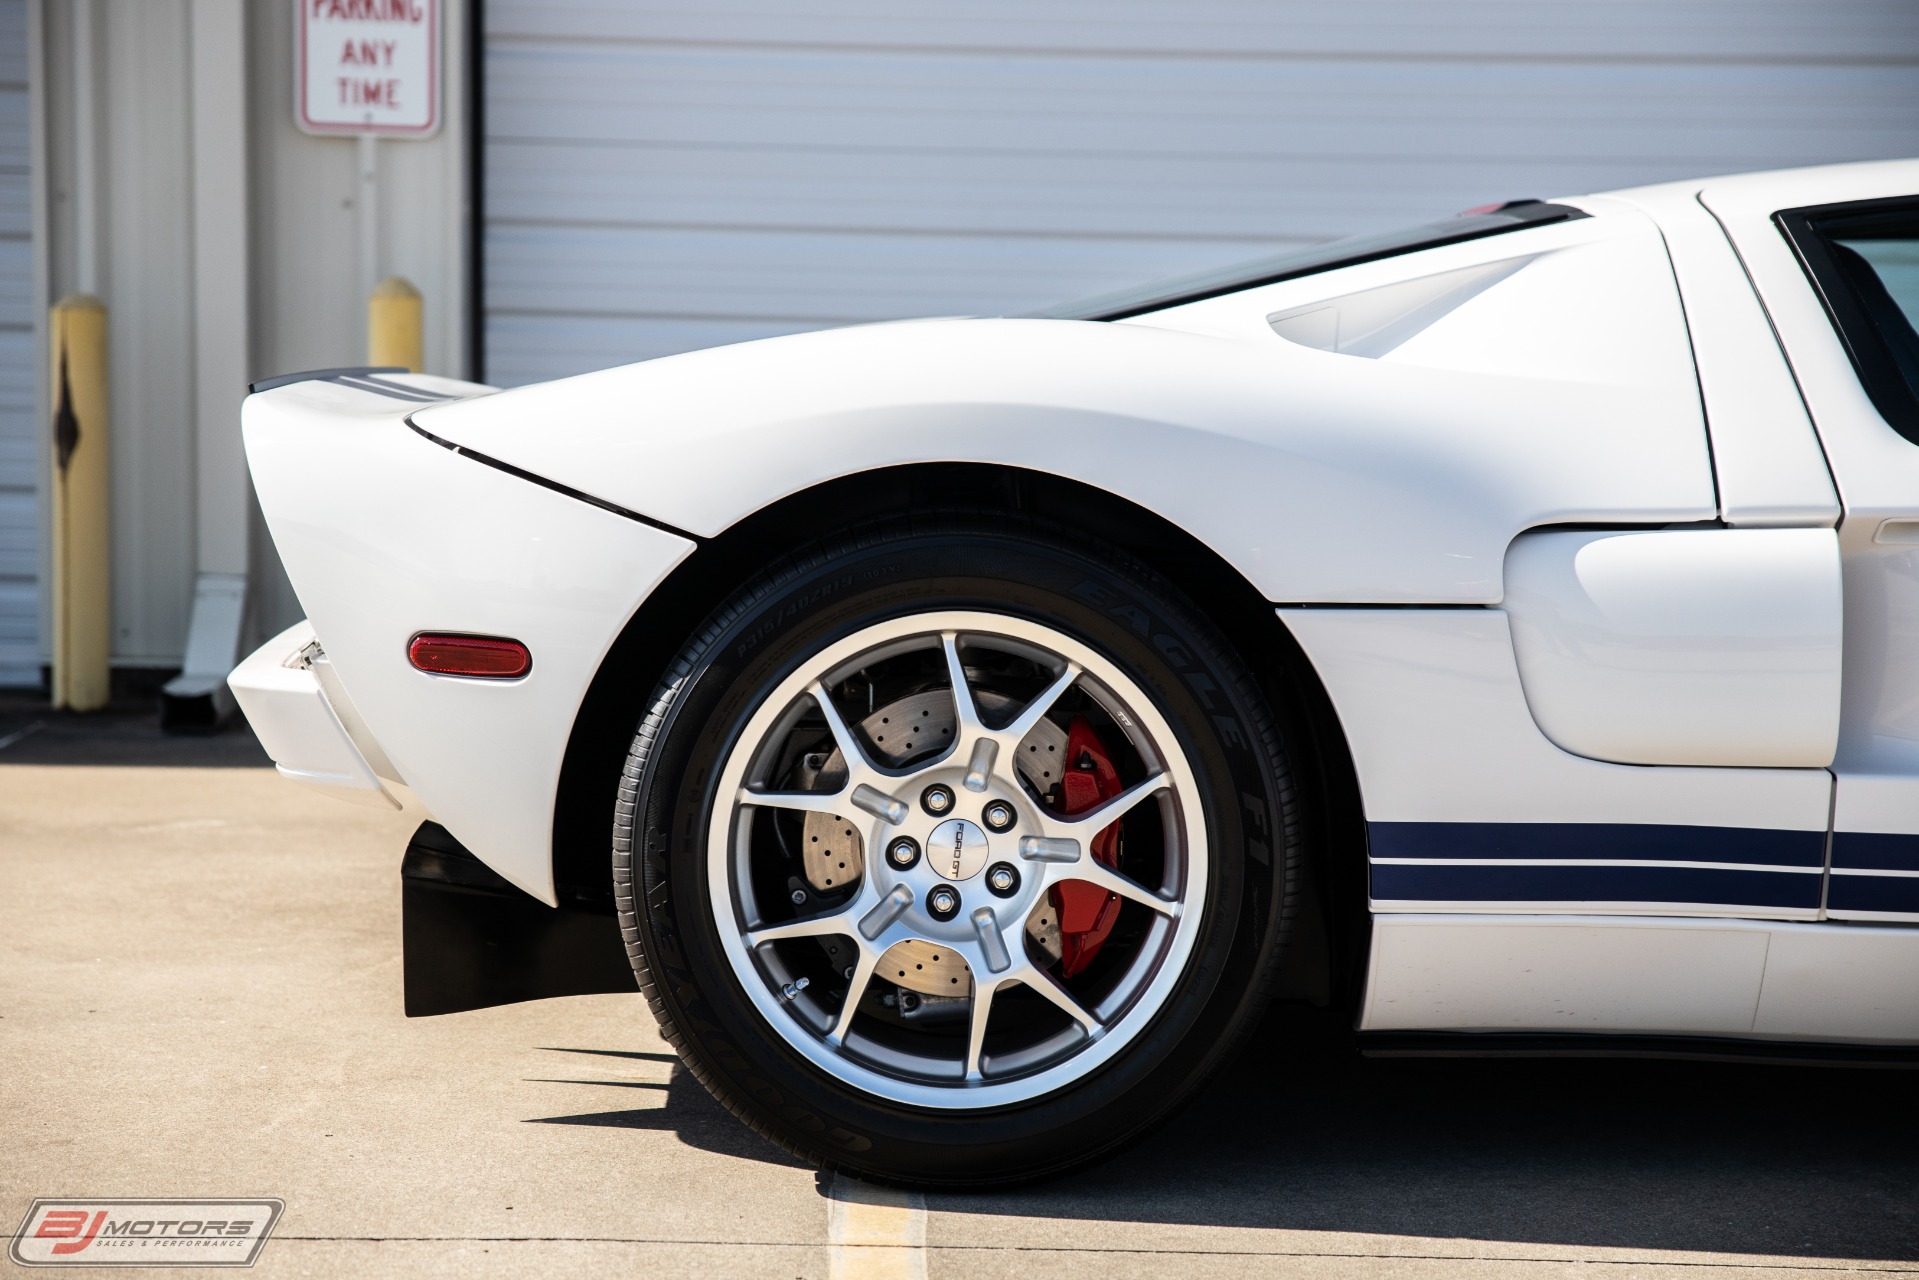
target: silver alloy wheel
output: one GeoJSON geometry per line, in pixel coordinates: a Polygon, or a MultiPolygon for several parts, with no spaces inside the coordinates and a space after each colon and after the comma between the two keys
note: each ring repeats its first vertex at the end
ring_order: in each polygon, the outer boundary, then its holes
{"type": "Polygon", "coordinates": [[[978,1108],[1036,1098],[1083,1077],[1122,1050],[1152,1019],[1174,989],[1196,942],[1207,888],[1208,850],[1195,777],[1164,715],[1112,661],[1067,635],[1024,619],[982,612],[947,611],[914,615],[872,626],[815,654],[762,701],[727,754],[708,831],[708,885],[719,938],[741,987],[778,1034],[805,1058],[842,1081],[897,1103],[935,1108],[978,1108]],[[953,741],[946,749],[897,769],[877,762],[826,690],[867,665],[920,650],[942,653],[953,704],[953,741]],[[1042,805],[1014,764],[1023,746],[1067,690],[1076,688],[1123,733],[1145,776],[1089,812],[1066,817],[1042,805]],[[965,1031],[948,1054],[898,1048],[862,1031],[862,1001],[883,957],[901,943],[929,944],[963,960],[971,981],[965,1031]],[[754,812],[762,808],[831,815],[860,836],[864,869],[850,897],[824,912],[793,918],[791,902],[761,901],[755,886],[754,812]],[[1062,881],[1083,881],[1147,908],[1137,944],[1085,1005],[1028,950],[1027,920],[1062,881]],[[977,649],[1016,653],[1051,671],[1051,682],[1002,726],[988,725],[961,654],[977,649]],[[769,790],[765,782],[778,740],[808,714],[823,718],[844,764],[831,791],[769,790]],[[1161,884],[1140,884],[1094,860],[1093,838],[1136,808],[1157,805],[1165,853],[1161,884]],[[1039,1043],[989,1055],[984,1046],[996,997],[1015,984],[1026,987],[1065,1014],[1065,1030],[1039,1043]],[[783,945],[831,939],[851,944],[846,995],[836,1003],[795,977],[781,956],[783,945]],[[926,852],[903,869],[882,852],[904,835],[926,852]]]}

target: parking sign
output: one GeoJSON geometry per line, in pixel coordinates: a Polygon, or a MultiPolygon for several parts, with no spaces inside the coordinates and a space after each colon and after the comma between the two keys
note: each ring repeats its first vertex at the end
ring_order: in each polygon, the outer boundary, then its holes
{"type": "Polygon", "coordinates": [[[382,135],[419,138],[431,137],[439,128],[441,85],[441,0],[296,0],[296,120],[304,132],[332,135],[382,135]]]}

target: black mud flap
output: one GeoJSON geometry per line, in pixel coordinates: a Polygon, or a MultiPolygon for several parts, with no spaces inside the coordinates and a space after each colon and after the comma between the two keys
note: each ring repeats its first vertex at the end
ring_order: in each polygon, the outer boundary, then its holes
{"type": "Polygon", "coordinates": [[[577,903],[551,908],[501,878],[436,823],[426,822],[414,834],[403,857],[402,876],[405,1015],[428,1016],[553,997],[638,991],[615,916],[607,909],[577,903]]]}

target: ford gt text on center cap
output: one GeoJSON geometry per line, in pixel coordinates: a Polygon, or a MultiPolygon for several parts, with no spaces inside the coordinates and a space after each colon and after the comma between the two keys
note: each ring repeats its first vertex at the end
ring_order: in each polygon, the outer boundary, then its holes
{"type": "Polygon", "coordinates": [[[512,390],[375,370],[334,370],[259,383],[243,409],[247,454],[267,523],[308,618],[245,660],[230,684],[282,773],[345,798],[427,811],[402,864],[409,1013],[638,986],[687,1068],[762,1134],[819,1164],[888,1179],[958,1186],[1040,1176],[1102,1156],[1176,1114],[1279,994],[1350,1012],[1363,1048],[1398,1052],[1609,1051],[1900,1058],[1919,1046],[1919,226],[1919,161],[1733,177],[1482,208],[1395,235],[1364,237],[1029,316],[899,322],[749,342],[512,390]]]}

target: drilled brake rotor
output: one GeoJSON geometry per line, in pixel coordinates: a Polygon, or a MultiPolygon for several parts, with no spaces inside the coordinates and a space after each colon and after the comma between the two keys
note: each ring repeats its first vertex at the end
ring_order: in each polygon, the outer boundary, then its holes
{"type": "Polygon", "coordinates": [[[897,943],[881,959],[875,972],[877,977],[902,988],[923,994],[956,997],[970,996],[972,989],[971,971],[957,951],[925,941],[912,940],[897,943]]]}
{"type": "Polygon", "coordinates": [[[863,869],[863,841],[857,830],[844,819],[834,815],[807,812],[803,828],[803,861],[807,880],[818,891],[841,889],[859,880],[863,869]]]}
{"type": "MultiPolygon", "coordinates": [[[[881,707],[858,723],[878,763],[899,767],[950,737],[956,724],[951,694],[947,689],[933,687],[881,707]]],[[[838,890],[857,881],[863,872],[863,842],[855,826],[840,817],[808,811],[803,826],[803,860],[806,879],[817,890],[838,890]]],[[[896,944],[879,967],[878,975],[904,989],[931,995],[959,996],[971,993],[970,971],[957,955],[924,940],[896,944]]],[[[1067,732],[1044,717],[1020,743],[1017,771],[1042,796],[1058,784],[1065,761],[1067,732]]],[[[1027,935],[1050,962],[1060,959],[1061,943],[1057,913],[1044,901],[1026,922],[1027,935]]],[[[1013,698],[976,687],[974,697],[987,716],[999,717],[1015,709],[1013,698]]],[[[844,761],[837,749],[819,766],[821,776],[843,771],[844,761]]]]}

